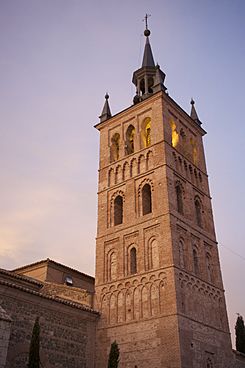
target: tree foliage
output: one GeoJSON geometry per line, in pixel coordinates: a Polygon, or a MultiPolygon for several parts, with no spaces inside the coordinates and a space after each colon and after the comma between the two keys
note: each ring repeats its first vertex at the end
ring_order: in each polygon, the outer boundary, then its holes
{"type": "Polygon", "coordinates": [[[108,363],[108,368],[116,368],[118,367],[120,351],[118,347],[118,345],[116,341],[114,341],[111,345],[109,356],[108,363]]]}
{"type": "Polygon", "coordinates": [[[40,358],[39,354],[40,342],[40,332],[39,317],[37,317],[34,324],[32,334],[29,352],[29,357],[28,368],[39,368],[40,366],[40,358]]]}
{"type": "Polygon", "coordinates": [[[235,328],[236,336],[236,350],[245,354],[245,329],[243,317],[240,315],[238,315],[235,328]]]}

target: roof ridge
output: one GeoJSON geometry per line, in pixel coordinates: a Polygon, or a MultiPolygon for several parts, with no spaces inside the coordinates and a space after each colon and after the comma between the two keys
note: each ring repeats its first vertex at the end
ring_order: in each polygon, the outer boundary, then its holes
{"type": "Polygon", "coordinates": [[[77,270],[73,268],[58,262],[53,260],[49,258],[45,259],[28,264],[24,266],[19,267],[12,270],[9,272],[15,272],[26,268],[32,266],[37,265],[43,263],[53,263],[57,265],[61,266],[76,272],[80,274],[89,278],[95,279],[96,278],[92,276],[77,270]]]}
{"type": "Polygon", "coordinates": [[[13,271],[9,270],[7,270],[0,268],[0,275],[1,273],[7,275],[8,275],[17,279],[18,279],[29,282],[30,283],[35,284],[39,286],[43,286],[43,284],[42,282],[35,279],[29,276],[23,275],[18,274],[13,271]]]}

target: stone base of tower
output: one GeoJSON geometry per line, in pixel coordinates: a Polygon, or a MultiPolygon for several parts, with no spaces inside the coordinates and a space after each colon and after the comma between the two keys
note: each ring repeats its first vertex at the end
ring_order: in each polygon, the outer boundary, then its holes
{"type": "Polygon", "coordinates": [[[179,316],[179,330],[181,345],[181,368],[214,368],[229,368],[236,367],[232,350],[229,331],[225,332],[182,316],[179,316]]]}
{"type": "Polygon", "coordinates": [[[234,368],[239,366],[236,361],[231,347],[229,334],[212,328],[180,316],[173,315],[158,318],[154,318],[144,321],[135,322],[112,327],[103,327],[103,322],[100,321],[97,332],[96,368],[103,368],[107,366],[111,343],[117,341],[120,351],[120,368],[157,368],[161,367],[166,368],[234,368]]]}
{"type": "Polygon", "coordinates": [[[144,321],[129,323],[118,326],[103,328],[103,323],[98,327],[97,334],[97,339],[96,368],[106,368],[111,344],[115,339],[120,349],[120,368],[153,368],[166,367],[177,368],[181,367],[179,337],[177,319],[176,315],[157,318],[155,318],[144,321]]]}

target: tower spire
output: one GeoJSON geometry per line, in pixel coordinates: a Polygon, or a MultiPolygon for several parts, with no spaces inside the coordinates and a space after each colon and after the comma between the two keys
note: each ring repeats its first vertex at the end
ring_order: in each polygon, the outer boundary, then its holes
{"type": "Polygon", "coordinates": [[[109,95],[107,92],[105,96],[105,101],[103,109],[101,114],[99,118],[100,118],[100,122],[103,122],[110,118],[112,115],[110,109],[108,99],[109,99],[109,95]]]}
{"type": "Polygon", "coordinates": [[[155,67],[155,64],[149,40],[149,37],[151,33],[149,29],[148,28],[148,18],[150,15],[151,14],[146,14],[144,18],[145,22],[145,29],[144,34],[146,38],[146,40],[144,52],[142,64],[142,67],[155,67]]]}
{"type": "Polygon", "coordinates": [[[150,15],[146,14],[144,18],[145,24],[145,28],[144,35],[146,38],[142,64],[141,68],[137,70],[133,73],[133,77],[132,81],[136,87],[136,94],[134,98],[134,104],[135,104],[148,97],[154,93],[160,91],[160,90],[165,91],[164,83],[165,75],[160,69],[160,67],[155,65],[154,59],[149,39],[151,33],[148,27],[148,19],[150,15]]]}

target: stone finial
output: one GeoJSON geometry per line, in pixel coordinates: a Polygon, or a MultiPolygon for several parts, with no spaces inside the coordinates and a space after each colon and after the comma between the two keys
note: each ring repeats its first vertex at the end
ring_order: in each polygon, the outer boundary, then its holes
{"type": "Polygon", "coordinates": [[[151,15],[146,13],[145,17],[144,17],[143,21],[145,21],[145,29],[144,34],[146,37],[150,36],[150,32],[151,33],[149,29],[148,28],[148,19],[151,15]]]}
{"type": "Polygon", "coordinates": [[[111,118],[112,115],[110,109],[108,99],[109,99],[109,95],[107,92],[105,96],[105,101],[103,109],[101,114],[99,118],[100,118],[100,122],[106,121],[107,119],[111,118]]]}
{"type": "Polygon", "coordinates": [[[157,63],[156,67],[155,82],[153,88],[153,92],[165,91],[166,89],[165,85],[164,87],[165,73],[161,71],[159,64],[157,63]]]}
{"type": "Polygon", "coordinates": [[[201,125],[201,121],[200,121],[197,113],[195,107],[195,102],[192,97],[190,102],[191,106],[191,113],[190,115],[193,120],[199,125],[201,125]]]}

